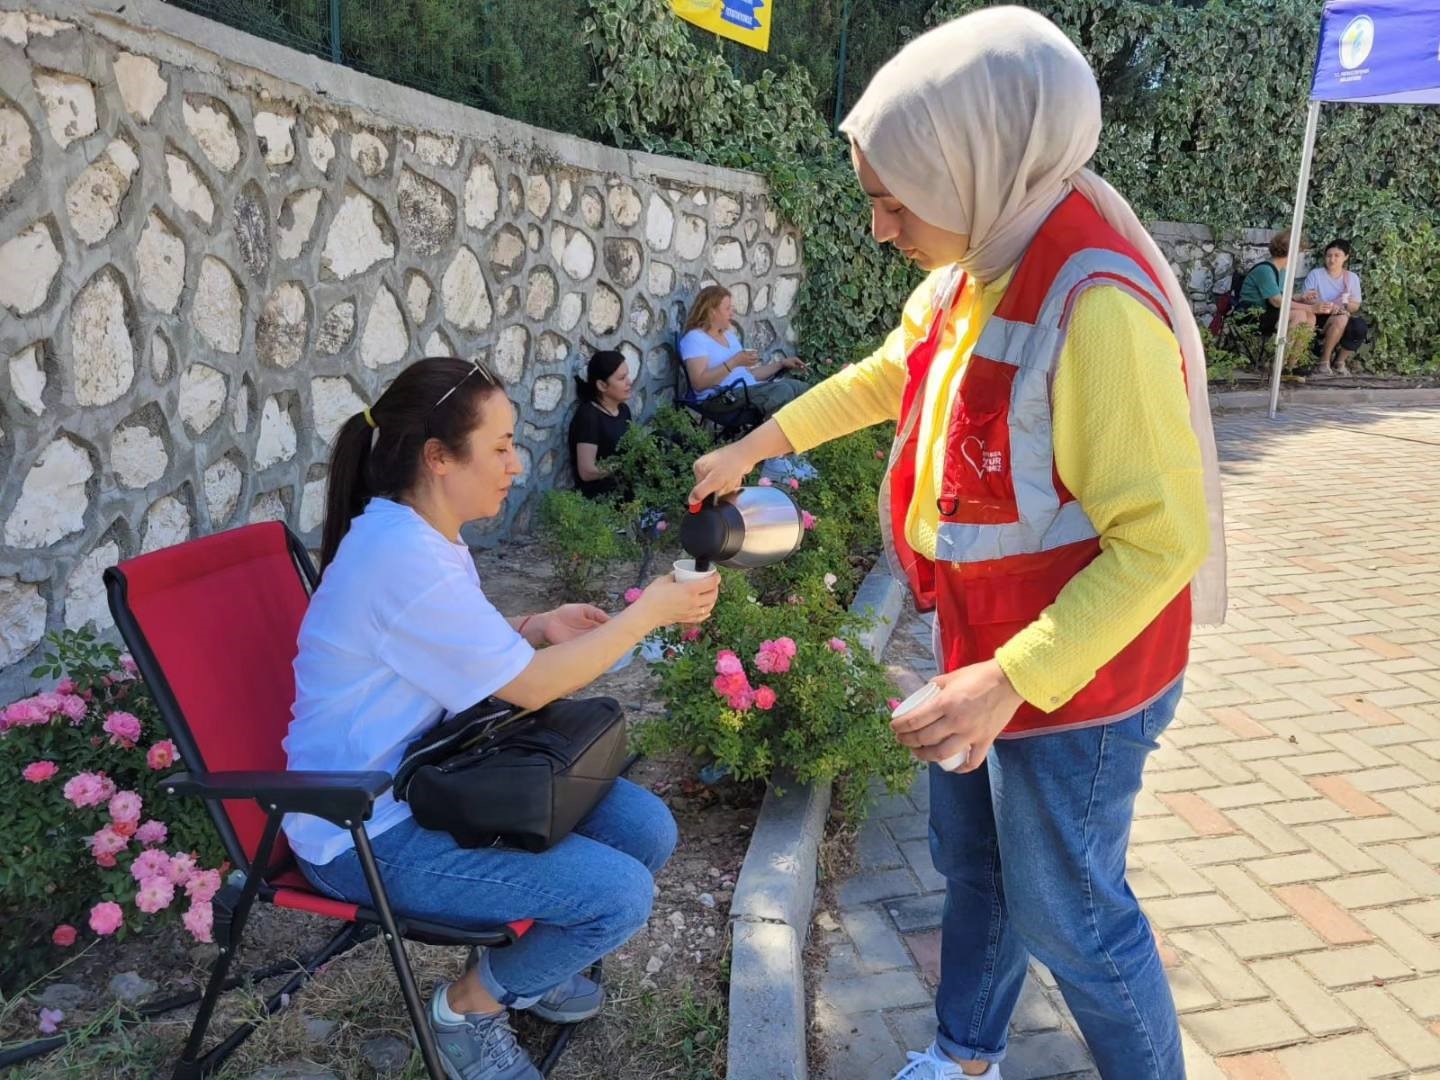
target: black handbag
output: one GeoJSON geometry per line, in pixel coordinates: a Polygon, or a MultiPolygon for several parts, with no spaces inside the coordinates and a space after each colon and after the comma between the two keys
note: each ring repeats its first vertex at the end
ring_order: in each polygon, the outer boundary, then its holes
{"type": "Polygon", "coordinates": [[[607,795],[623,767],[626,754],[626,727],[620,705],[611,698],[561,700],[529,713],[491,697],[447,719],[409,746],[393,780],[394,797],[409,803],[415,821],[424,828],[449,833],[462,848],[503,846],[542,852],[560,841],[607,795]]]}

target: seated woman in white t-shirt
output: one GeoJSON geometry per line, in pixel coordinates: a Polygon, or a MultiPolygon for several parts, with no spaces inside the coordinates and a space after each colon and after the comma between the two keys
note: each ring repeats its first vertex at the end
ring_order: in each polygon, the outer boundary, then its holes
{"type": "Polygon", "coordinates": [[[767,417],[805,391],[808,385],[797,379],[780,377],[780,373],[804,367],[799,357],[789,356],[763,362],[756,352],[744,349],[732,326],[733,302],[730,291],[719,285],[710,285],[700,290],[690,311],[679,346],[681,361],[685,364],[690,383],[698,399],[705,400],[718,394],[723,388],[742,384],[748,387],[748,397],[767,417]]]}
{"type": "Polygon", "coordinates": [[[1321,359],[1315,374],[1322,375],[1338,374],[1349,375],[1348,362],[1350,357],[1367,339],[1369,329],[1366,320],[1358,315],[1363,298],[1359,276],[1346,268],[1351,249],[1350,242],[1337,238],[1325,247],[1323,265],[1310,271],[1303,283],[1302,301],[1311,303],[1316,314],[1316,328],[1323,336],[1321,359]]]}
{"type": "MultiPolygon", "coordinates": [[[[635,603],[614,617],[582,603],[507,619],[487,599],[460,529],[465,522],[497,516],[521,466],[513,443],[516,412],[496,377],[477,362],[433,357],[408,366],[372,405],[343,424],[332,452],[321,557],[322,577],[299,631],[294,714],[285,743],[291,770],[396,770],[407,744],[442,719],[492,695],[531,710],[588,685],[659,626],[704,621],[716,601],[718,578],[678,584],[670,575],[654,580],[635,603]]],[[[576,1022],[600,1011],[604,992],[580,973],[646,925],[652,904],[653,878],[676,844],[675,825],[663,801],[623,779],[572,833],[545,852],[460,848],[448,834],[418,828],[407,805],[387,794],[378,799],[367,829],[396,911],[456,926],[482,928],[528,918],[536,925],[512,947],[485,952],[463,978],[437,989],[428,1013],[449,1075],[474,1080],[537,1080],[540,1076],[506,1024],[506,1008],[528,1008],[555,1022],[576,1022]]],[[[304,873],[323,893],[350,902],[371,902],[349,832],[313,816],[291,814],[283,826],[304,873]]]]}

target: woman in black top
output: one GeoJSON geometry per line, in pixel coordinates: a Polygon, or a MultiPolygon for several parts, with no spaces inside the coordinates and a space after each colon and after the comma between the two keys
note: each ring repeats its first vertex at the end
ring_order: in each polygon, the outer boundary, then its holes
{"type": "Polygon", "coordinates": [[[599,497],[612,493],[617,487],[616,480],[608,475],[602,460],[612,455],[631,422],[631,414],[626,402],[630,396],[632,385],[627,363],[620,351],[597,351],[589,360],[584,378],[575,377],[580,404],[570,426],[569,446],[578,489],[586,497],[599,497]]]}

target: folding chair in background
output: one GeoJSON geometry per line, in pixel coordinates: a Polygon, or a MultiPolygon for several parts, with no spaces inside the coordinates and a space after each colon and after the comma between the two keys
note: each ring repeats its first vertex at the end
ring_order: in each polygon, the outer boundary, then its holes
{"type": "MultiPolygon", "coordinates": [[[[208,1076],[257,1026],[246,1022],[202,1057],[205,1034],[221,992],[238,981],[227,977],[256,900],[334,920],[340,925],[323,947],[299,961],[290,982],[266,1001],[266,1015],[274,1014],[323,963],[379,932],[386,942],[429,1076],[439,1080],[445,1075],[402,940],[432,944],[502,947],[516,942],[533,925],[529,919],[478,931],[395,915],[364,828],[375,801],[392,783],[386,772],[288,772],[282,743],[291,717],[298,629],[319,575],[299,539],[279,521],[246,526],[133,558],[107,570],[104,576],[111,612],[187,768],[164,781],[166,794],[204,798],[231,863],[243,873],[243,884],[229,882],[214,899],[214,939],[219,948],[198,1012],[173,1077],[182,1080],[208,1076]],[[314,890],[297,867],[280,827],[284,813],[310,813],[351,831],[374,907],[336,901],[314,890]]],[[[561,1054],[574,1027],[561,1027],[540,1067],[547,1074],[561,1054]]]]}

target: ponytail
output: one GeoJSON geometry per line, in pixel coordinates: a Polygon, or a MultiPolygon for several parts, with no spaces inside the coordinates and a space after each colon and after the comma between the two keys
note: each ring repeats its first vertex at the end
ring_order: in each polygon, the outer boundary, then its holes
{"type": "Polygon", "coordinates": [[[463,460],[467,456],[469,433],[480,423],[483,401],[504,388],[496,376],[481,362],[444,356],[416,361],[398,375],[371,407],[349,417],[340,428],[331,453],[321,551],[321,573],[334,559],[352,521],[373,497],[393,497],[407,493],[418,480],[424,449],[430,439],[438,439],[450,453],[463,460]]]}
{"type": "Polygon", "coordinates": [[[363,511],[372,494],[368,482],[368,467],[373,430],[362,411],[353,415],[342,425],[336,437],[330,460],[321,550],[321,571],[332,561],[352,519],[363,511]]]}

